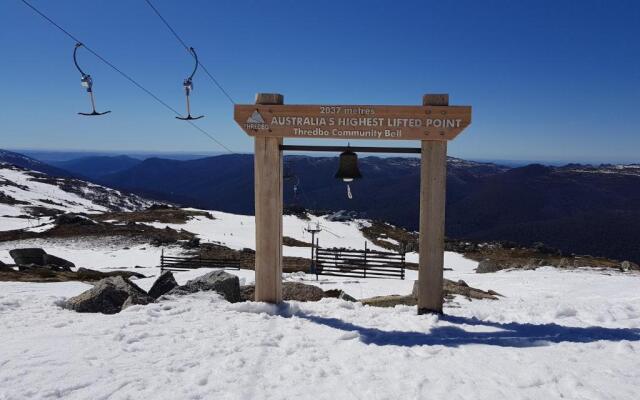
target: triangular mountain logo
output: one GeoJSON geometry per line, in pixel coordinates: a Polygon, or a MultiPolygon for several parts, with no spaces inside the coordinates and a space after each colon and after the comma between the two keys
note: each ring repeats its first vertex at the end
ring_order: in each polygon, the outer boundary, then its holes
{"type": "Polygon", "coordinates": [[[263,118],[260,113],[256,110],[255,110],[247,120],[247,123],[250,124],[265,124],[265,122],[263,118]]]}

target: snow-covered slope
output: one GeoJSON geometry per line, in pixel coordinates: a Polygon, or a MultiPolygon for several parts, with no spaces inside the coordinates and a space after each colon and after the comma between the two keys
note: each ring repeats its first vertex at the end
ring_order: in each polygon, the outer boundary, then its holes
{"type": "Polygon", "coordinates": [[[76,179],[62,178],[55,178],[45,174],[25,169],[4,163],[0,163],[0,230],[7,230],[27,228],[48,221],[53,214],[70,212],[77,213],[96,213],[110,211],[132,211],[148,206],[150,202],[134,195],[127,195],[115,190],[76,179]]]}
{"type": "MultiPolygon", "coordinates": [[[[475,287],[494,290],[505,296],[498,300],[469,300],[459,297],[445,304],[445,316],[416,315],[415,307],[376,308],[335,299],[325,299],[316,303],[289,302],[281,307],[253,302],[230,304],[211,292],[175,298],[144,306],[133,306],[116,315],[80,314],[59,308],[59,300],[76,295],[91,287],[79,282],[47,283],[0,282],[0,400],[30,398],[99,399],[374,399],[636,399],[640,389],[640,274],[590,269],[571,270],[542,267],[535,270],[509,270],[485,274],[474,273],[477,263],[449,251],[445,255],[445,279],[462,280],[475,287]]],[[[41,247],[82,267],[104,270],[131,269],[149,276],[135,282],[147,291],[157,277],[161,247],[98,238],[36,239],[0,243],[0,261],[11,262],[7,251],[16,247],[41,247]]],[[[218,242],[234,249],[255,248],[254,217],[210,211],[212,218],[198,215],[181,224],[151,223],[158,228],[170,227],[194,232],[204,241],[218,242]]],[[[68,211],[101,212],[105,206],[68,191],[58,192],[59,185],[39,181],[26,171],[2,168],[2,179],[24,184],[28,190],[5,183],[14,199],[52,206],[47,200],[55,199],[68,211]]],[[[418,272],[408,270],[406,280],[323,277],[301,273],[283,275],[286,281],[300,281],[326,289],[339,288],[356,297],[409,293],[418,272]]],[[[366,240],[358,228],[365,220],[339,222],[312,216],[310,221],[286,215],[283,222],[284,235],[308,243],[311,237],[304,229],[309,223],[319,223],[323,230],[319,235],[321,246],[362,248],[366,240]]],[[[284,247],[284,256],[309,256],[309,247],[284,247]]],[[[175,272],[179,284],[210,270],[175,272]]],[[[255,278],[253,270],[228,271],[239,276],[242,283],[252,283],[255,278]]],[[[164,248],[165,254],[176,254],[183,250],[176,246],[164,248]]],[[[418,256],[412,252],[407,259],[415,262],[418,256]]],[[[13,209],[23,212],[18,203],[13,209]]]]}

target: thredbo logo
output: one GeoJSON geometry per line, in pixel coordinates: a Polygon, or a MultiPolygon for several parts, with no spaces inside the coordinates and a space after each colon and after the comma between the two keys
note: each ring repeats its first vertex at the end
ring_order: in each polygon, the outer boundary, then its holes
{"type": "Polygon", "coordinates": [[[262,116],[259,112],[258,110],[255,110],[247,120],[245,124],[246,129],[262,130],[269,129],[269,125],[266,124],[262,116]]]}

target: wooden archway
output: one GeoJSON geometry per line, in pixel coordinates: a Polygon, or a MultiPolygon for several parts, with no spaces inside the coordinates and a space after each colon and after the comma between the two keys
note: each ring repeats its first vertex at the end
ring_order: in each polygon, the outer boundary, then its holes
{"type": "Polygon", "coordinates": [[[256,243],[255,271],[256,275],[255,300],[276,303],[282,302],[282,241],[283,183],[282,147],[284,138],[299,138],[401,140],[421,140],[421,169],[419,243],[418,313],[433,312],[442,314],[443,296],[444,224],[445,214],[447,141],[455,139],[471,122],[471,106],[448,106],[448,94],[424,94],[422,106],[325,105],[285,105],[283,94],[258,93],[254,105],[235,105],[234,119],[248,135],[255,138],[255,209],[256,243]]]}

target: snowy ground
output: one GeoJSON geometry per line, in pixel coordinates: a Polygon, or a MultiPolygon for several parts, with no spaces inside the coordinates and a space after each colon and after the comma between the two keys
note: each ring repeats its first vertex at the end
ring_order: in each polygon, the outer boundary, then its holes
{"type": "MultiPolygon", "coordinates": [[[[290,302],[280,307],[259,303],[228,304],[213,293],[201,293],[146,306],[134,306],[116,315],[78,314],[56,306],[62,299],[79,294],[91,286],[81,283],[32,283],[0,282],[0,399],[331,399],[637,399],[640,388],[640,274],[546,268],[530,271],[502,271],[491,274],[475,274],[476,263],[454,253],[445,253],[446,278],[464,281],[480,289],[492,289],[506,296],[498,301],[468,301],[460,297],[445,306],[446,316],[417,316],[414,307],[376,308],[329,298],[317,303],[290,302]]],[[[132,269],[150,277],[136,282],[147,290],[157,275],[161,248],[129,243],[116,238],[93,240],[29,240],[18,243],[0,243],[0,261],[10,262],[9,248],[40,246],[81,266],[101,270],[132,269]]],[[[213,212],[215,220],[199,217],[185,224],[170,225],[197,233],[206,241],[217,241],[235,249],[254,248],[253,218],[213,212]]],[[[409,271],[405,280],[339,278],[292,274],[284,278],[317,285],[324,289],[339,288],[358,298],[387,294],[408,294],[417,272],[409,271]]],[[[326,229],[320,236],[321,245],[363,248],[365,240],[354,223],[333,222],[314,217],[326,229]]],[[[285,217],[284,235],[310,242],[305,222],[294,217],[285,217]]],[[[175,273],[180,284],[207,271],[202,270],[175,273]]],[[[308,256],[309,248],[285,247],[284,255],[308,256]]],[[[247,284],[254,280],[253,270],[231,271],[247,284]]],[[[181,252],[176,246],[164,249],[168,255],[181,252]]]]}
{"type": "MultiPolygon", "coordinates": [[[[79,314],[59,308],[56,302],[90,288],[83,283],[0,283],[0,399],[332,399],[520,399],[636,399],[640,388],[640,276],[620,273],[607,274],[597,271],[562,271],[551,268],[475,275],[475,263],[453,253],[446,253],[446,265],[455,269],[444,274],[451,279],[463,279],[473,286],[495,290],[507,296],[499,301],[469,301],[459,298],[445,308],[446,317],[416,316],[414,307],[379,309],[327,298],[317,303],[291,302],[279,308],[261,303],[228,304],[212,293],[203,293],[147,306],[134,306],[117,315],[79,314]]],[[[134,247],[126,251],[119,242],[104,248],[80,242],[71,245],[53,244],[48,251],[66,256],[80,265],[102,269],[155,265],[159,249],[134,247]],[[124,256],[132,262],[121,265],[124,256]]],[[[389,280],[325,279],[316,283],[309,275],[292,274],[285,279],[306,281],[326,288],[341,287],[356,297],[409,292],[412,281],[389,280]]],[[[180,284],[205,271],[176,273],[180,284]]],[[[253,271],[234,271],[247,283],[253,280],[253,271]]],[[[137,280],[144,289],[150,287],[154,278],[137,280]]],[[[157,274],[156,268],[136,269],[151,276],[157,274]]],[[[0,260],[7,257],[3,248],[0,260]]]]}

